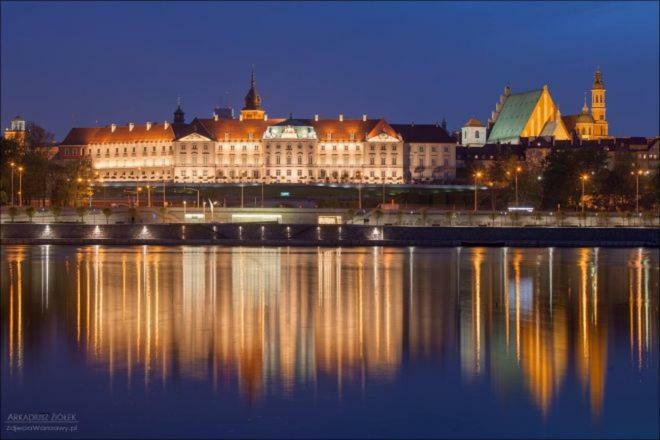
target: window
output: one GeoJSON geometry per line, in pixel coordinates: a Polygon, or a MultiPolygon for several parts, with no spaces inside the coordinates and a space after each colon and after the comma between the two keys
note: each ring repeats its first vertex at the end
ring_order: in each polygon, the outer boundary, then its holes
{"type": "Polygon", "coordinates": [[[419,146],[419,152],[424,152],[424,146],[419,146]]]}
{"type": "Polygon", "coordinates": [[[276,176],[278,176],[278,178],[281,174],[281,170],[277,169],[276,172],[276,176]]]}
{"type": "Polygon", "coordinates": [[[281,161],[280,155],[278,155],[280,154],[276,155],[276,165],[280,165],[281,161]]]}
{"type": "Polygon", "coordinates": [[[287,156],[286,160],[286,164],[289,165],[293,164],[292,163],[292,158],[291,156],[287,156]]]}
{"type": "Polygon", "coordinates": [[[313,161],[313,157],[310,153],[310,155],[308,155],[308,164],[311,165],[312,165],[313,161]]]}
{"type": "Polygon", "coordinates": [[[384,155],[382,156],[381,157],[381,165],[386,165],[386,156],[384,155]]]}
{"type": "Polygon", "coordinates": [[[394,155],[392,157],[392,165],[396,166],[397,164],[397,157],[398,156],[394,155]]]}
{"type": "Polygon", "coordinates": [[[297,172],[298,177],[301,177],[302,175],[302,170],[300,169],[298,169],[297,172]]]}
{"type": "Polygon", "coordinates": [[[479,130],[475,130],[475,139],[479,139],[480,138],[480,134],[479,130]]]}
{"type": "Polygon", "coordinates": [[[449,153],[449,147],[447,146],[444,147],[444,152],[447,153],[449,153]]]}
{"type": "Polygon", "coordinates": [[[419,167],[424,167],[424,160],[423,158],[419,158],[419,164],[418,162],[419,167]]]}
{"type": "Polygon", "coordinates": [[[348,151],[349,150],[349,146],[347,145],[345,145],[344,148],[345,151],[348,151]]]}
{"type": "Polygon", "coordinates": [[[205,168],[202,172],[202,175],[205,177],[207,177],[207,173],[208,174],[206,169],[205,168]]]}
{"type": "Polygon", "coordinates": [[[375,165],[375,157],[376,156],[372,155],[370,157],[370,165],[375,165]]]}
{"type": "Polygon", "coordinates": [[[303,159],[302,160],[302,155],[298,155],[297,158],[297,163],[298,165],[302,165],[303,159]]]}

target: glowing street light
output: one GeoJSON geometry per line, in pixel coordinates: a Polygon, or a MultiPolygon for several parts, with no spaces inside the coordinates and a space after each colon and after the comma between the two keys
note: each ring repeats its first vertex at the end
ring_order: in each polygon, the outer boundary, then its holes
{"type": "Polygon", "coordinates": [[[22,207],[22,201],[23,197],[22,188],[22,177],[24,169],[24,167],[22,166],[18,166],[19,178],[19,189],[18,193],[19,199],[19,207],[22,207]]]}
{"type": "Polygon", "coordinates": [[[477,171],[474,175],[475,180],[474,189],[474,210],[476,213],[477,209],[477,198],[478,184],[478,180],[482,177],[482,173],[481,171],[477,171]]]}
{"type": "Polygon", "coordinates": [[[519,204],[518,201],[518,174],[522,171],[522,167],[518,166],[515,169],[515,174],[514,172],[515,180],[515,205],[517,208],[519,204]]]}
{"type": "Polygon", "coordinates": [[[16,166],[17,165],[13,162],[10,162],[11,172],[11,206],[14,206],[14,170],[16,166]]]}
{"type": "Polygon", "coordinates": [[[639,180],[640,176],[648,174],[648,170],[647,173],[640,169],[639,169],[635,171],[631,171],[631,173],[630,174],[635,176],[636,182],[636,193],[635,202],[636,210],[635,208],[636,213],[639,213],[639,180]]]}
{"type": "Polygon", "coordinates": [[[584,196],[585,198],[585,182],[589,179],[589,175],[585,173],[581,175],[580,174],[581,185],[581,189],[582,193],[581,194],[581,212],[584,213],[585,209],[584,196]]]}
{"type": "Polygon", "coordinates": [[[184,219],[187,211],[187,201],[185,200],[183,201],[184,213],[184,219]]]}
{"type": "Polygon", "coordinates": [[[147,191],[147,206],[149,207],[153,206],[151,204],[151,185],[146,185],[147,191]]]}
{"type": "Polygon", "coordinates": [[[136,207],[139,207],[140,199],[140,192],[142,191],[142,187],[137,186],[139,187],[136,188],[136,207]]]}

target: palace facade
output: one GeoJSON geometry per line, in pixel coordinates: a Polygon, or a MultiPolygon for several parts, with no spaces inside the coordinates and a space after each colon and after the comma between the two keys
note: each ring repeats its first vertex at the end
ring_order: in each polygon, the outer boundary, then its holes
{"type": "Polygon", "coordinates": [[[231,119],[216,111],[211,119],[196,118],[187,124],[180,103],[174,113],[172,122],[118,125],[114,124],[103,127],[72,128],[60,146],[60,159],[88,157],[102,181],[155,181],[209,183],[220,182],[312,183],[323,182],[374,183],[402,183],[412,181],[451,181],[456,173],[455,138],[448,134],[444,124],[390,124],[384,119],[370,119],[365,115],[358,119],[350,119],[340,115],[335,119],[323,119],[316,115],[312,119],[282,118],[269,118],[263,107],[253,74],[243,108],[238,119],[231,119]]]}

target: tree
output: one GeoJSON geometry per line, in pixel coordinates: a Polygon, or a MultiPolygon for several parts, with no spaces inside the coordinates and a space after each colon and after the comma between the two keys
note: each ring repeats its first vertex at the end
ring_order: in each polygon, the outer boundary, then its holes
{"type": "Polygon", "coordinates": [[[16,217],[18,214],[18,208],[14,206],[10,206],[8,209],[8,214],[10,217],[12,223],[14,222],[16,217]]]}
{"type": "Polygon", "coordinates": [[[106,224],[110,223],[109,222],[110,216],[112,215],[112,211],[111,208],[107,207],[106,207],[102,209],[102,214],[105,216],[106,220],[106,224]]]}
{"type": "Polygon", "coordinates": [[[54,139],[54,134],[46,130],[33,121],[27,121],[25,129],[25,144],[28,150],[34,149],[38,147],[43,147],[52,146],[54,139]]]}
{"type": "Polygon", "coordinates": [[[25,213],[31,223],[33,220],[33,218],[35,214],[35,208],[31,206],[29,206],[25,209],[25,213]]]}
{"type": "Polygon", "coordinates": [[[81,222],[84,222],[84,218],[87,213],[87,207],[83,206],[78,206],[76,209],[76,211],[79,217],[81,222]]]}
{"type": "Polygon", "coordinates": [[[61,213],[61,207],[57,205],[51,207],[51,212],[53,216],[54,222],[57,222],[61,213]]]}
{"type": "Polygon", "coordinates": [[[578,206],[581,192],[580,175],[585,174],[590,176],[585,193],[589,194],[598,193],[602,184],[602,180],[607,170],[607,153],[601,148],[582,147],[578,149],[555,149],[544,160],[544,169],[542,177],[542,184],[543,192],[542,203],[543,207],[552,209],[559,204],[563,206],[578,206]]]}

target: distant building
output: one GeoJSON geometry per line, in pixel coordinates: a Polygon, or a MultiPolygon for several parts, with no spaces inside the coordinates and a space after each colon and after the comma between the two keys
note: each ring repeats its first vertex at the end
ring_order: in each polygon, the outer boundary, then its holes
{"type": "Polygon", "coordinates": [[[487,137],[487,131],[486,127],[482,122],[475,118],[470,118],[464,125],[461,130],[461,145],[472,147],[481,147],[486,143],[487,137]]]}
{"type": "Polygon", "coordinates": [[[230,107],[216,107],[214,110],[214,118],[221,119],[233,119],[235,118],[234,113],[234,109],[230,107]]]}
{"type": "Polygon", "coordinates": [[[15,116],[10,123],[10,127],[5,129],[4,134],[4,138],[8,140],[13,140],[17,141],[20,145],[24,145],[26,140],[26,121],[19,116],[15,116]]]}
{"type": "Polygon", "coordinates": [[[391,124],[394,131],[400,134],[404,143],[404,156],[407,181],[426,183],[435,182],[447,182],[453,180],[456,175],[456,139],[447,133],[445,124],[391,124]]]}

